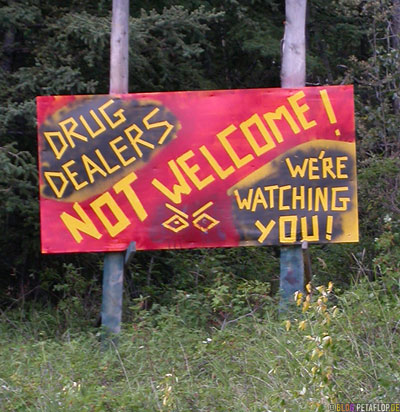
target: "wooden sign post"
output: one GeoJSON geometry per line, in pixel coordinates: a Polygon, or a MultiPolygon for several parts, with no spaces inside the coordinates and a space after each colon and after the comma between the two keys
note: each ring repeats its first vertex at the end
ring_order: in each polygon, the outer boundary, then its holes
{"type": "MultiPolygon", "coordinates": [[[[306,67],[305,28],[305,24],[307,0],[286,0],[285,5],[285,11],[286,15],[284,37],[282,44],[282,53],[281,84],[282,88],[297,88],[305,86],[306,67]]],[[[304,291],[304,270],[303,251],[300,245],[294,246],[286,246],[281,248],[280,267],[280,283],[281,297],[280,306],[281,310],[285,308],[289,300],[297,290],[304,291]]]]}
{"type": "MultiPolygon", "coordinates": [[[[129,0],[113,0],[112,15],[111,42],[110,67],[110,86],[109,91],[111,95],[116,94],[124,94],[128,93],[128,78],[129,70],[128,66],[129,46],[129,0]]],[[[103,273],[103,284],[102,307],[101,312],[102,326],[106,332],[116,334],[120,332],[121,327],[122,307],[123,285],[123,279],[125,259],[125,254],[122,252],[105,253],[103,273]]]]}

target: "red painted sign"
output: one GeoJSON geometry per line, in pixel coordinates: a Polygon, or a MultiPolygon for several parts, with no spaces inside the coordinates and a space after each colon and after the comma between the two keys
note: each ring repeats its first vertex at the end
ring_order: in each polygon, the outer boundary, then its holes
{"type": "Polygon", "coordinates": [[[353,242],[358,240],[353,94],[352,86],[335,86],[297,89],[259,89],[82,96],[50,96],[37,98],[40,192],[41,236],[43,253],[122,251],[134,240],[137,250],[154,249],[298,244],[304,241],[321,243],[336,242],[353,242]]]}

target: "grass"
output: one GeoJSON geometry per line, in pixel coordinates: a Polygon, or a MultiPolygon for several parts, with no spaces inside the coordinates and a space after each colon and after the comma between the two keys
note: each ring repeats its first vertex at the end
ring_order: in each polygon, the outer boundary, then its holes
{"type": "Polygon", "coordinates": [[[138,411],[142,412],[167,411],[199,412],[326,411],[330,402],[398,402],[400,397],[400,345],[399,298],[380,285],[365,282],[338,297],[326,294],[326,309],[319,293],[315,291],[304,311],[305,296],[299,305],[284,317],[278,318],[273,307],[265,307],[262,315],[245,317],[223,329],[207,326],[192,325],[176,307],[159,309],[156,313],[147,312],[125,324],[116,345],[110,343],[109,350],[102,350],[99,330],[75,324],[64,328],[57,321],[53,309],[2,312],[0,327],[0,411],[138,411]]]}

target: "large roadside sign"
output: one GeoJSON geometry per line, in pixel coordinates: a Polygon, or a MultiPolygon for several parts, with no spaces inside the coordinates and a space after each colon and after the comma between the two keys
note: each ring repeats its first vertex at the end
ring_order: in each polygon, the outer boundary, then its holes
{"type": "Polygon", "coordinates": [[[45,96],[37,97],[41,233],[42,253],[122,251],[134,240],[137,250],[299,244],[304,241],[311,243],[358,242],[358,226],[353,92],[352,85],[295,89],[261,89],[198,91],[109,95],[45,96]]]}

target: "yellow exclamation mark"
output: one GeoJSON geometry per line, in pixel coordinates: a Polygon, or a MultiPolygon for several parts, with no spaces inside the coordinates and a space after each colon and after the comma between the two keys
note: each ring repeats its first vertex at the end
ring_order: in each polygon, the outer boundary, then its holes
{"type": "MultiPolygon", "coordinates": [[[[322,90],[320,90],[320,94],[327,114],[330,122],[332,124],[336,124],[337,120],[330,101],[328,94],[326,89],[322,90]]],[[[335,132],[336,136],[340,136],[341,134],[340,130],[336,128],[335,132]]]]}
{"type": "Polygon", "coordinates": [[[333,217],[330,215],[327,216],[326,231],[326,238],[327,240],[331,240],[332,236],[333,222],[333,217]]]}

